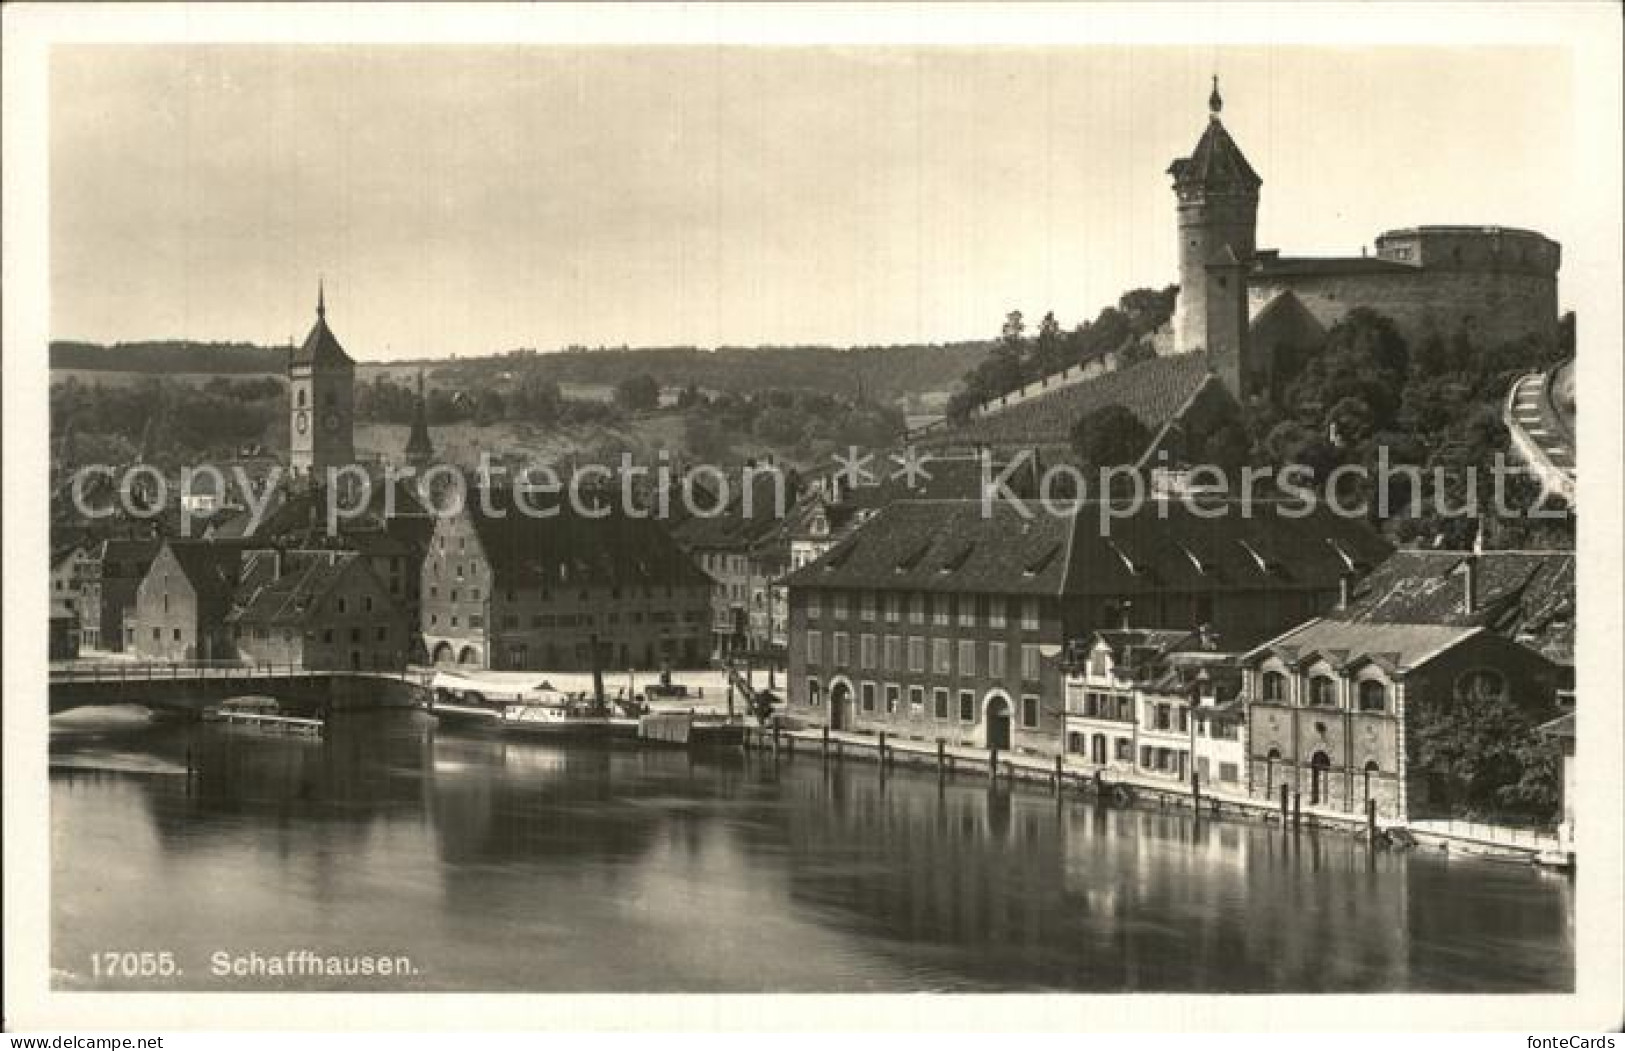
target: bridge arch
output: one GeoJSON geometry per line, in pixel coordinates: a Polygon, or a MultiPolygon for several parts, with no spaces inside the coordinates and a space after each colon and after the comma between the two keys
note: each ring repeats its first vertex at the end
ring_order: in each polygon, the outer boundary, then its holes
{"type": "Polygon", "coordinates": [[[457,663],[462,666],[469,667],[476,667],[481,665],[481,658],[479,649],[472,645],[464,645],[457,655],[457,663]]]}
{"type": "Polygon", "coordinates": [[[455,648],[448,642],[443,641],[435,645],[432,656],[432,662],[437,665],[455,663],[456,657],[455,648]]]}

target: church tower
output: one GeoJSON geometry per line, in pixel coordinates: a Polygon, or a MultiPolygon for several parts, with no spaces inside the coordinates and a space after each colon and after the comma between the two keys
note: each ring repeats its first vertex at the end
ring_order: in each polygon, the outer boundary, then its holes
{"type": "Polygon", "coordinates": [[[1247,353],[1248,312],[1246,278],[1255,258],[1256,217],[1261,181],[1221,122],[1222,101],[1216,76],[1209,99],[1210,121],[1190,157],[1176,159],[1169,168],[1177,198],[1180,286],[1175,316],[1175,344],[1178,353],[1205,351],[1214,359],[1214,368],[1239,400],[1245,400],[1244,379],[1249,376],[1247,353]]]}
{"type": "Polygon", "coordinates": [[[434,451],[427,424],[427,413],[423,371],[420,367],[417,379],[418,390],[414,416],[405,449],[405,459],[407,464],[415,469],[419,477],[434,464],[434,451]]]}
{"type": "Polygon", "coordinates": [[[315,324],[301,347],[294,351],[289,364],[290,398],[290,466],[294,477],[324,476],[327,468],[354,463],[354,364],[325,322],[325,289],[319,284],[315,324]]]}

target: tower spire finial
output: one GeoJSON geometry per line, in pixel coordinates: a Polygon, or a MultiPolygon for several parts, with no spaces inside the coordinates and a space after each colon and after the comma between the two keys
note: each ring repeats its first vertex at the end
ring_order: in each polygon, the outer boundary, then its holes
{"type": "Polygon", "coordinates": [[[317,314],[319,319],[325,319],[325,297],[324,278],[319,275],[318,284],[318,295],[317,314]]]}
{"type": "Polygon", "coordinates": [[[1219,116],[1223,107],[1223,101],[1220,93],[1218,75],[1214,74],[1212,80],[1212,89],[1208,102],[1211,116],[1216,120],[1219,116]]]}

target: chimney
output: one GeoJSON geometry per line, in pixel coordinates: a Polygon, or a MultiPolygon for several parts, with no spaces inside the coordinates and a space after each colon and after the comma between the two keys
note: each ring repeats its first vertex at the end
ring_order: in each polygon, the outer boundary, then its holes
{"type": "Polygon", "coordinates": [[[1345,572],[1339,576],[1339,592],[1337,609],[1344,610],[1348,608],[1351,603],[1352,596],[1353,574],[1345,572]]]}
{"type": "Polygon", "coordinates": [[[1132,601],[1125,599],[1120,605],[1121,629],[1129,629],[1132,624],[1132,613],[1133,605],[1132,601]]]}

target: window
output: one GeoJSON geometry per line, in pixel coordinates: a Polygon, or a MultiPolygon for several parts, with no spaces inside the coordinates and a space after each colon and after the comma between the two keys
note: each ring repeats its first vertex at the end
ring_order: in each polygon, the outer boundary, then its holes
{"type": "Polygon", "coordinates": [[[350,641],[353,643],[358,643],[362,641],[362,630],[358,627],[352,627],[350,630],[350,641]]]}
{"type": "Polygon", "coordinates": [[[821,703],[821,687],[819,679],[810,676],[807,680],[807,702],[810,707],[818,707],[821,703]]]}
{"type": "Polygon", "coordinates": [[[1041,665],[1039,647],[1035,645],[1028,644],[1021,646],[1022,670],[1022,677],[1024,681],[1037,682],[1041,676],[1040,669],[1041,665]]]}
{"type": "Polygon", "coordinates": [[[1148,714],[1151,718],[1151,724],[1154,729],[1161,731],[1167,731],[1171,729],[1171,706],[1167,704],[1155,704],[1147,703],[1148,714]]]}
{"type": "Polygon", "coordinates": [[[834,619],[840,620],[846,618],[848,613],[847,598],[845,592],[837,592],[833,594],[831,602],[831,614],[834,619]]]}
{"type": "Polygon", "coordinates": [[[935,595],[932,601],[932,623],[937,626],[948,626],[950,622],[950,596],[944,595],[935,595]]]}
{"type": "Polygon", "coordinates": [[[863,621],[874,621],[876,617],[875,594],[870,591],[861,592],[860,601],[860,616],[863,621]]]}
{"type": "Polygon", "coordinates": [[[861,684],[860,691],[862,712],[873,713],[876,708],[876,685],[870,681],[861,684]]]}
{"type": "Polygon", "coordinates": [[[897,623],[900,618],[900,597],[894,593],[887,593],[884,597],[885,619],[888,623],[897,623]]]}
{"type": "Polygon", "coordinates": [[[369,595],[364,597],[364,612],[372,612],[374,608],[374,602],[372,596],[369,595]]]}
{"type": "Polygon", "coordinates": [[[1117,738],[1115,748],[1115,759],[1122,761],[1130,761],[1132,758],[1132,745],[1130,740],[1126,738],[1117,738]]]}
{"type": "Polygon", "coordinates": [[[322,637],[322,642],[326,644],[331,644],[334,640],[332,628],[327,628],[323,630],[322,637]]]}
{"type": "Polygon", "coordinates": [[[1472,670],[1462,675],[1455,684],[1455,694],[1458,700],[1470,702],[1485,702],[1499,700],[1504,696],[1506,687],[1504,677],[1496,671],[1485,668],[1472,670]]]}
{"type": "Polygon", "coordinates": [[[919,686],[910,686],[909,691],[909,717],[914,718],[922,718],[924,714],[924,688],[919,686]]]}
{"type": "Polygon", "coordinates": [[[1284,703],[1286,696],[1286,676],[1279,671],[1268,671],[1263,674],[1262,681],[1263,700],[1272,703],[1284,703]]]}
{"type": "Polygon", "coordinates": [[[899,636],[887,635],[884,639],[884,669],[888,671],[902,671],[902,641],[899,636]]]}
{"type": "Polygon", "coordinates": [[[1005,614],[1005,603],[1002,597],[989,597],[988,602],[988,610],[987,619],[989,628],[1002,628],[1006,627],[1005,614]]]}
{"type": "Polygon", "coordinates": [[[1021,627],[1025,630],[1037,630],[1040,624],[1039,607],[1039,602],[1037,598],[1030,597],[1022,599],[1021,608],[1021,627]]]}
{"type": "Polygon", "coordinates": [[[959,719],[964,722],[973,722],[975,717],[975,696],[973,692],[964,689],[958,694],[959,719]]]}
{"type": "Polygon", "coordinates": [[[896,714],[899,708],[900,694],[900,688],[894,684],[887,684],[885,688],[885,702],[887,714],[896,714]]]}
{"type": "Polygon", "coordinates": [[[988,676],[997,679],[1003,678],[1006,673],[1006,643],[990,643],[988,649],[988,676]]]}
{"type": "Polygon", "coordinates": [[[974,627],[976,623],[976,597],[971,595],[960,595],[957,602],[957,623],[963,627],[974,627]]]}
{"type": "Polygon", "coordinates": [[[973,641],[963,640],[958,643],[958,672],[961,677],[969,677],[975,675],[976,655],[976,646],[973,641]]]}
{"type": "Polygon", "coordinates": [[[1149,769],[1153,767],[1153,749],[1148,746],[1142,746],[1140,753],[1140,765],[1144,768],[1149,769]]]}
{"type": "Polygon", "coordinates": [[[375,641],[380,642],[386,642],[388,634],[388,628],[385,626],[378,626],[375,631],[375,641]]]}
{"type": "Polygon", "coordinates": [[[1031,695],[1024,695],[1021,700],[1021,724],[1023,728],[1034,729],[1039,726],[1040,714],[1039,697],[1031,695]]]}
{"type": "Polygon", "coordinates": [[[1178,732],[1185,733],[1189,733],[1189,712],[1187,708],[1183,706],[1178,706],[1174,708],[1175,723],[1175,727],[1178,732]]]}
{"type": "Polygon", "coordinates": [[[807,594],[805,602],[806,615],[809,620],[815,620],[821,618],[821,597],[819,593],[815,591],[807,594]]]}
{"type": "Polygon", "coordinates": [[[947,689],[937,687],[933,692],[933,715],[936,720],[945,720],[949,718],[949,693],[947,689]]]}
{"type": "Polygon", "coordinates": [[[950,640],[944,639],[935,639],[932,644],[933,672],[939,675],[948,675],[952,673],[952,649],[950,640]]]}
{"type": "Polygon", "coordinates": [[[876,636],[869,634],[860,635],[860,667],[866,670],[874,670],[877,665],[877,643],[876,636]]]}
{"type": "Polygon", "coordinates": [[[1385,685],[1381,682],[1373,680],[1366,680],[1359,683],[1358,700],[1359,710],[1363,712],[1381,712],[1386,710],[1387,706],[1385,685]]]}
{"type": "Polygon", "coordinates": [[[1310,704],[1319,707],[1336,707],[1336,685],[1334,680],[1325,676],[1316,676],[1310,680],[1310,704]]]}
{"type": "Polygon", "coordinates": [[[1219,772],[1218,776],[1220,781],[1226,783],[1234,783],[1239,780],[1238,764],[1234,763],[1221,762],[1218,768],[1219,772]]]}
{"type": "Polygon", "coordinates": [[[821,632],[815,630],[806,632],[806,656],[808,664],[822,664],[822,641],[821,632]]]}
{"type": "Polygon", "coordinates": [[[926,651],[924,639],[917,637],[909,637],[908,642],[908,650],[909,672],[920,673],[925,672],[926,651]]]}
{"type": "Polygon", "coordinates": [[[918,593],[914,593],[909,596],[910,614],[910,622],[916,624],[923,624],[925,619],[925,595],[918,593]]]}
{"type": "Polygon", "coordinates": [[[1101,646],[1096,648],[1091,652],[1089,660],[1089,676],[1097,678],[1102,678],[1109,674],[1108,652],[1106,647],[1101,646]]]}

